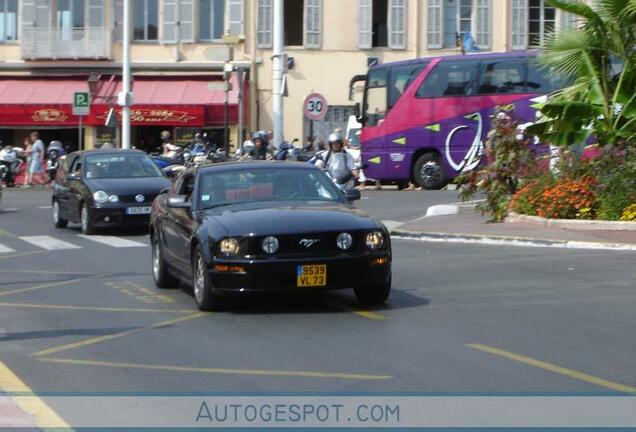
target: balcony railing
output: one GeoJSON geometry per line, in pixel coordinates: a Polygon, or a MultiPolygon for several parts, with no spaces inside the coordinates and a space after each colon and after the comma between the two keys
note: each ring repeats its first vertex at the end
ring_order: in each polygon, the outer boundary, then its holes
{"type": "Polygon", "coordinates": [[[21,50],[23,59],[111,59],[112,29],[103,27],[67,28],[49,28],[23,27],[21,35],[21,50]]]}

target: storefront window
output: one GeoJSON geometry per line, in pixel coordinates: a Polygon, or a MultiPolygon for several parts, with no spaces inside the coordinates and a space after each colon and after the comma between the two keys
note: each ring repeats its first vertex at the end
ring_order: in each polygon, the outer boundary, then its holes
{"type": "Polygon", "coordinates": [[[136,0],[134,3],[134,41],[154,41],[158,40],[158,0],[136,0]]]}
{"type": "Polygon", "coordinates": [[[177,128],[175,134],[175,144],[180,146],[184,146],[192,142],[193,142],[195,134],[196,134],[197,130],[193,128],[177,128]]]}
{"type": "Polygon", "coordinates": [[[101,147],[103,144],[108,143],[113,144],[111,145],[116,146],[116,131],[114,128],[102,127],[96,127],[96,138],[95,143],[97,148],[101,147]]]}
{"type": "Polygon", "coordinates": [[[17,0],[0,0],[0,41],[13,41],[17,39],[17,0]]]}

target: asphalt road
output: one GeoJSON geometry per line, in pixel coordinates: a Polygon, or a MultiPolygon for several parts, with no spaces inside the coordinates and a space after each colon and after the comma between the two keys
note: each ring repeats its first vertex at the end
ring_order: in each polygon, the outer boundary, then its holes
{"type": "MultiPolygon", "coordinates": [[[[0,360],[36,392],[121,392],[300,391],[349,392],[353,391],[484,392],[581,392],[636,391],[635,356],[636,291],[633,254],[604,252],[452,245],[394,240],[394,292],[387,306],[376,310],[359,309],[351,293],[326,293],[322,295],[240,299],[227,304],[225,311],[200,315],[188,290],[156,291],[150,272],[150,252],[145,234],[137,232],[102,233],[104,237],[83,238],[76,227],[57,231],[51,223],[48,193],[40,191],[5,191],[3,206],[17,210],[0,212],[0,315],[0,360]]],[[[361,205],[383,219],[396,220],[422,215],[428,202],[445,201],[447,195],[387,192],[375,193],[361,205]]]]}

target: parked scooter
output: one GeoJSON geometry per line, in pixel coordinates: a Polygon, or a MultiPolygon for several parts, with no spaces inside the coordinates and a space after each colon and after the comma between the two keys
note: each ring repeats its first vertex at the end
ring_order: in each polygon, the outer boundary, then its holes
{"type": "Polygon", "coordinates": [[[19,173],[24,162],[21,149],[19,150],[11,146],[7,145],[0,152],[0,180],[5,183],[9,187],[13,187],[15,184],[15,179],[19,173]]]}
{"type": "Polygon", "coordinates": [[[290,143],[286,141],[282,142],[277,152],[275,154],[273,159],[281,161],[290,160],[297,160],[297,156],[300,151],[301,150],[293,145],[300,140],[295,139],[290,143]]]}
{"type": "Polygon", "coordinates": [[[53,181],[56,177],[62,160],[65,154],[64,147],[60,141],[51,141],[47,150],[47,170],[50,181],[53,181]]]}

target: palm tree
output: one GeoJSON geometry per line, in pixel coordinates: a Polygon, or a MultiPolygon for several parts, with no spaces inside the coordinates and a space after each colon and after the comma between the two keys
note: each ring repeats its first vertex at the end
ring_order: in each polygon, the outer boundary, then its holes
{"type": "Polygon", "coordinates": [[[564,146],[585,141],[593,133],[600,144],[635,144],[636,138],[636,0],[595,0],[593,7],[580,1],[546,0],[552,6],[575,15],[580,26],[554,34],[545,45],[540,60],[552,73],[568,79],[572,85],[552,95],[541,110],[544,116],[531,130],[547,142],[555,145],[564,146]]]}

